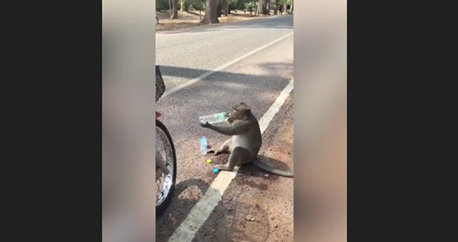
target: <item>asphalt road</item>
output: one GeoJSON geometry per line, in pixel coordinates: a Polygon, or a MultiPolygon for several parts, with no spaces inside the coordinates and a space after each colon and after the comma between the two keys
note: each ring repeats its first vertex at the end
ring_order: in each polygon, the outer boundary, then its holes
{"type": "Polygon", "coordinates": [[[170,88],[183,83],[190,79],[194,78],[205,72],[224,64],[277,39],[293,32],[293,17],[290,15],[240,22],[235,24],[218,26],[202,27],[191,30],[164,32],[157,33],[156,38],[156,64],[162,66],[161,70],[167,81],[167,87],[170,88]]]}
{"type": "MultiPolygon", "coordinates": [[[[161,217],[157,218],[156,231],[158,242],[167,241],[173,232],[186,217],[190,210],[202,196],[217,174],[213,174],[213,166],[205,162],[207,158],[199,155],[199,140],[204,134],[212,145],[217,147],[228,138],[200,127],[198,117],[224,111],[230,111],[233,104],[243,101],[249,105],[258,119],[265,113],[293,77],[293,36],[290,36],[242,60],[195,83],[160,99],[155,106],[163,115],[160,119],[170,131],[176,148],[178,163],[176,192],[171,205],[161,217]]],[[[255,20],[220,26],[202,27],[190,30],[156,33],[156,64],[160,65],[167,89],[173,88],[231,61],[269,43],[293,32],[293,15],[287,15],[255,20]]],[[[222,156],[217,159],[212,159],[214,163],[226,162],[227,156],[222,156]]],[[[267,130],[280,125],[276,118],[270,125],[267,130]]],[[[276,139],[271,136],[266,139],[276,139]]]]}

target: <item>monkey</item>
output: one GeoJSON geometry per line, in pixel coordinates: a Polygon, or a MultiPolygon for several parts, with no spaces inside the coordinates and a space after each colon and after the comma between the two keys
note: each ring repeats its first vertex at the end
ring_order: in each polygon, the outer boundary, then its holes
{"type": "Polygon", "coordinates": [[[217,151],[209,150],[208,153],[214,153],[214,157],[223,154],[231,154],[226,165],[218,165],[214,168],[224,171],[232,171],[236,165],[240,166],[245,164],[252,163],[258,167],[268,172],[285,177],[293,177],[293,173],[276,169],[260,161],[257,156],[262,144],[262,137],[260,127],[258,121],[251,111],[251,108],[243,102],[233,105],[231,114],[227,121],[229,125],[228,127],[215,126],[207,122],[205,123],[199,123],[202,127],[210,129],[218,133],[231,137],[223,143],[223,144],[217,151]]]}

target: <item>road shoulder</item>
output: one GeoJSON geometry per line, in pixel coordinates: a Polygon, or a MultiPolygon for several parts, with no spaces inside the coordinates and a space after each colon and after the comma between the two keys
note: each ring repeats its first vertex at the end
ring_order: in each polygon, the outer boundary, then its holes
{"type": "MultiPolygon", "coordinates": [[[[222,200],[217,206],[194,238],[193,242],[228,241],[283,241],[288,242],[293,241],[293,219],[294,215],[293,206],[293,179],[280,177],[263,171],[252,164],[242,167],[224,194],[222,200]]],[[[263,147],[260,152],[260,158],[269,158],[269,164],[280,169],[287,169],[294,170],[293,164],[294,160],[293,131],[293,96],[291,92],[284,105],[274,118],[263,135],[263,147]]]]}

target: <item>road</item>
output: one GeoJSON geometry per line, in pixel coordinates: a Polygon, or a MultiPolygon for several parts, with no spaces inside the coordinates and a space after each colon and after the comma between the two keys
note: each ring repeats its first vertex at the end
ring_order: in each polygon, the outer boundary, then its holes
{"type": "MultiPolygon", "coordinates": [[[[160,66],[169,93],[158,101],[156,109],[164,115],[160,118],[169,130],[175,143],[178,161],[178,171],[176,191],[171,205],[163,215],[157,218],[156,231],[158,242],[168,241],[183,221],[189,221],[189,213],[202,198],[218,175],[213,173],[213,165],[205,163],[208,158],[199,155],[199,140],[204,134],[212,146],[218,146],[228,138],[200,127],[198,117],[209,114],[231,110],[232,105],[242,101],[251,106],[254,114],[259,120],[269,110],[281,93],[293,78],[293,15],[286,15],[246,21],[228,25],[201,27],[190,30],[156,33],[156,63],[160,66]],[[212,74],[202,79],[198,77],[212,71],[212,74]],[[185,85],[192,79],[192,85],[185,85]]],[[[292,199],[293,195],[292,179],[274,176],[264,177],[265,173],[254,167],[243,167],[227,188],[227,191],[208,219],[202,215],[199,219],[203,219],[197,232],[185,239],[193,241],[292,241],[292,199]],[[275,234],[273,230],[278,229],[278,224],[269,223],[270,219],[275,218],[271,211],[263,220],[258,217],[259,226],[268,227],[269,233],[244,225],[228,227],[221,218],[230,209],[220,209],[228,193],[232,202],[235,198],[246,210],[255,211],[250,207],[257,208],[261,211],[273,209],[272,202],[282,202],[283,214],[276,214],[283,217],[283,232],[275,234]],[[249,194],[234,196],[236,190],[245,189],[249,194]],[[274,200],[273,191],[284,198],[280,201],[274,200]],[[249,193],[257,197],[251,199],[249,193]],[[263,197],[270,197],[267,202],[263,197]],[[264,235],[255,237],[256,233],[264,235]]],[[[291,93],[276,115],[272,118],[263,135],[263,152],[273,160],[277,159],[286,164],[292,169],[292,143],[287,147],[282,146],[275,155],[275,147],[280,147],[278,140],[284,139],[284,134],[290,134],[288,139],[292,141],[292,112],[293,106],[291,93]]],[[[227,155],[210,159],[216,164],[226,162],[227,155]]]]}

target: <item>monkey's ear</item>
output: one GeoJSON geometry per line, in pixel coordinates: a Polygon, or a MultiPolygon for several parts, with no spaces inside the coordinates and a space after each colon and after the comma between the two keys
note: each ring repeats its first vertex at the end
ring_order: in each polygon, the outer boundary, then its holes
{"type": "Polygon", "coordinates": [[[246,104],[243,102],[240,103],[240,104],[246,111],[250,111],[250,107],[246,104]]]}

